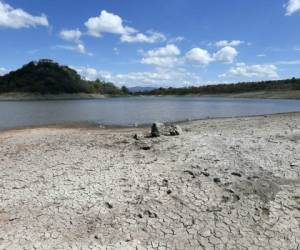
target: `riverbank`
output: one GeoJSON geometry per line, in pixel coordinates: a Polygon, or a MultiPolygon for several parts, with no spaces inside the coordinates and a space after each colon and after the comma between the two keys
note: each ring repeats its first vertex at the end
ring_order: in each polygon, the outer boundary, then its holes
{"type": "Polygon", "coordinates": [[[39,128],[7,131],[0,133],[0,198],[2,202],[0,209],[0,248],[7,249],[29,248],[44,249],[182,249],[297,249],[300,245],[300,112],[267,116],[203,120],[181,124],[183,135],[173,137],[147,138],[148,128],[104,129],[84,127],[70,128],[39,128]],[[133,139],[137,132],[139,140],[133,139]]]}
{"type": "Polygon", "coordinates": [[[251,92],[234,94],[224,95],[226,96],[236,98],[248,98],[267,99],[289,99],[300,100],[300,90],[295,90],[291,91],[263,91],[251,92]]]}
{"type": "Polygon", "coordinates": [[[107,97],[107,96],[99,94],[89,94],[85,93],[71,94],[63,94],[53,95],[49,94],[45,95],[30,93],[3,93],[5,94],[0,94],[0,101],[33,101],[54,100],[77,100],[98,99],[102,99],[107,97]]]}
{"type": "MultiPolygon", "coordinates": [[[[48,100],[78,100],[97,99],[101,99],[110,97],[114,97],[113,96],[97,94],[89,94],[85,93],[73,94],[45,95],[29,93],[4,93],[0,95],[0,101],[34,101],[39,100],[37,101],[48,100]]],[[[300,90],[296,90],[292,91],[263,91],[251,92],[232,94],[227,94],[205,95],[182,95],[184,96],[188,96],[211,97],[218,97],[241,98],[265,99],[283,99],[300,100],[300,90]]],[[[143,96],[141,95],[133,95],[134,97],[139,96],[143,96]]],[[[126,98],[126,95],[121,96],[126,98]]],[[[128,98],[132,95],[127,95],[128,98]]],[[[145,96],[150,96],[146,94],[145,96]]]]}

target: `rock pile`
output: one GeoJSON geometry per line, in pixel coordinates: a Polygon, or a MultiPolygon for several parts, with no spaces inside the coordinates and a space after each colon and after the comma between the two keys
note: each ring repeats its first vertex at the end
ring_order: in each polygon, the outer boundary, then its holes
{"type": "Polygon", "coordinates": [[[180,126],[176,125],[172,125],[168,126],[161,123],[154,123],[151,128],[151,137],[160,137],[161,135],[170,136],[177,136],[182,134],[183,132],[180,126]]]}

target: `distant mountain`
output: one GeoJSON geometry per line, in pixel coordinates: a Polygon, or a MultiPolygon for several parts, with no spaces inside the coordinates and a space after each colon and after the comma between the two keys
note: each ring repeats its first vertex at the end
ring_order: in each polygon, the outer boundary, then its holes
{"type": "Polygon", "coordinates": [[[0,77],[0,93],[14,92],[47,94],[80,93],[92,93],[114,95],[118,95],[123,94],[122,90],[116,87],[114,84],[98,80],[94,81],[89,81],[83,80],[77,72],[67,66],[60,65],[52,60],[44,59],[43,60],[31,62],[25,65],[21,68],[17,70],[0,77]]]}
{"type": "Polygon", "coordinates": [[[156,89],[155,87],[150,87],[136,86],[137,87],[133,87],[129,88],[129,90],[131,93],[144,92],[150,92],[156,89]]]}

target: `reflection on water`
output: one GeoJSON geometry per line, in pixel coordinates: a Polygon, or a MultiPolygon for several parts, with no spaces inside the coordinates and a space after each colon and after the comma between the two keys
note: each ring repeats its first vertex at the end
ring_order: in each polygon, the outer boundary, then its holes
{"type": "Polygon", "coordinates": [[[82,100],[50,101],[20,101],[15,102],[3,101],[0,102],[0,128],[13,128],[27,126],[43,125],[76,122],[94,122],[105,125],[129,125],[150,123],[156,121],[165,122],[178,121],[190,119],[196,119],[208,117],[225,117],[251,115],[270,114],[283,112],[300,111],[300,101],[292,100],[235,99],[231,98],[202,97],[130,97],[126,98],[112,98],[96,100],[82,100]]]}

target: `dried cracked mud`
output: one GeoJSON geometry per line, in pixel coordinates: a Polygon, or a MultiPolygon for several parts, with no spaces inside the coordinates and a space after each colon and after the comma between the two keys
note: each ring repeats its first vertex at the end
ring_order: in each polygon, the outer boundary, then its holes
{"type": "Polygon", "coordinates": [[[137,140],[132,136],[136,133],[146,133],[144,129],[40,128],[0,132],[0,249],[218,249],[300,249],[300,113],[294,113],[261,117],[205,120],[182,124],[183,134],[176,137],[144,138],[137,140]]]}

